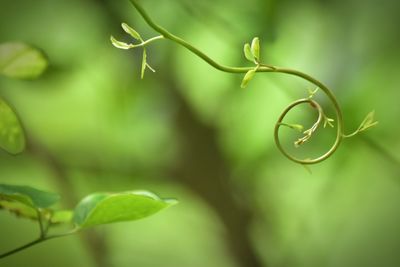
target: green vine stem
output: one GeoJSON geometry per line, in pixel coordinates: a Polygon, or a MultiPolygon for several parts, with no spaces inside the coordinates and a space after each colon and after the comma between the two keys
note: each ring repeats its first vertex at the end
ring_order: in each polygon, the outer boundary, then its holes
{"type": "Polygon", "coordinates": [[[38,208],[36,211],[37,215],[37,221],[39,228],[39,237],[36,239],[19,247],[15,248],[11,250],[0,254],[0,259],[7,257],[24,250],[29,248],[40,243],[53,239],[71,235],[77,233],[79,230],[79,228],[74,228],[68,231],[63,233],[53,234],[48,234],[49,229],[53,225],[51,221],[52,217],[52,213],[45,209],[38,208]]]}
{"type": "MultiPolygon", "coordinates": [[[[330,126],[333,120],[326,117],[320,105],[315,101],[311,99],[315,92],[311,93],[309,98],[297,100],[289,105],[283,112],[275,126],[274,138],[277,146],[282,153],[288,158],[293,161],[305,165],[318,163],[323,161],[330,157],[336,150],[344,138],[352,136],[377,124],[373,120],[368,120],[369,125],[362,125],[367,119],[367,117],[357,131],[349,135],[344,134],[344,123],[341,109],[336,98],[333,93],[328,87],[318,80],[307,74],[297,70],[264,64],[260,62],[259,51],[259,42],[258,38],[254,38],[251,46],[248,44],[245,45],[245,51],[246,58],[256,64],[256,67],[232,67],[219,64],[204,53],[181,38],[173,34],[153,21],[137,0],[130,0],[131,3],[140,14],[149,26],[161,35],[158,39],[164,38],[172,41],[184,47],[202,59],[217,70],[230,73],[246,73],[242,83],[243,89],[256,73],[263,72],[281,73],[299,77],[311,83],[324,92],[332,104],[336,114],[336,138],[333,144],[325,154],[313,159],[300,159],[293,156],[286,152],[282,146],[279,139],[279,128],[286,125],[283,121],[284,117],[291,109],[300,104],[309,103],[318,110],[319,114],[318,121],[314,124],[313,128],[303,132],[306,136],[296,142],[296,146],[301,144],[309,139],[321,123],[323,119],[327,120],[330,126]]],[[[155,38],[152,38],[147,41],[135,46],[144,46],[155,38]]],[[[125,23],[123,26],[124,30],[131,34],[136,39],[138,34],[134,30],[133,35],[125,29],[125,23]]],[[[133,47],[136,45],[127,45],[133,47]]]]}

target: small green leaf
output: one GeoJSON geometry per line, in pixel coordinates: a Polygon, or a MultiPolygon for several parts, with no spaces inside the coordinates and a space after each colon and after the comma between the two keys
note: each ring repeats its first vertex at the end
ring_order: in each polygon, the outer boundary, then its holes
{"type": "Polygon", "coordinates": [[[241,88],[246,88],[248,84],[253,78],[255,76],[256,70],[257,69],[251,69],[253,70],[249,70],[245,75],[243,79],[241,84],[241,88]]]}
{"type": "Polygon", "coordinates": [[[8,185],[4,184],[0,184],[0,199],[7,201],[14,201],[19,202],[35,209],[43,208],[47,208],[56,203],[60,198],[59,194],[48,192],[42,191],[28,186],[8,185]]]}
{"type": "Polygon", "coordinates": [[[142,40],[142,39],[139,33],[132,28],[128,25],[126,23],[122,23],[121,25],[124,31],[130,35],[135,39],[138,40],[142,40]]]}
{"type": "Polygon", "coordinates": [[[254,57],[251,51],[250,45],[247,42],[244,46],[244,54],[247,60],[252,61],[250,62],[254,62],[254,57]]]}
{"type": "Polygon", "coordinates": [[[131,45],[124,42],[123,42],[116,40],[112,35],[110,38],[112,44],[117,48],[126,50],[132,48],[132,46],[131,45]]]}
{"type": "Polygon", "coordinates": [[[112,193],[95,193],[84,198],[76,207],[74,213],[74,223],[81,228],[117,222],[138,220],[149,216],[163,209],[176,203],[176,200],[162,199],[152,193],[145,191],[130,191],[132,192],[112,193]]]}
{"type": "Polygon", "coordinates": [[[9,42],[0,44],[0,74],[4,75],[8,77],[20,79],[32,79],[36,78],[42,74],[48,66],[48,62],[45,55],[39,50],[28,45],[24,43],[18,42],[9,42]]]}
{"type": "Polygon", "coordinates": [[[359,132],[364,131],[372,127],[377,125],[378,123],[378,121],[375,121],[374,117],[375,115],[375,111],[370,111],[372,112],[369,112],[359,127],[359,132]]]}
{"type": "Polygon", "coordinates": [[[260,38],[256,37],[252,40],[251,49],[251,51],[253,55],[257,62],[258,61],[260,60],[260,46],[259,39],[260,38]]]}
{"type": "Polygon", "coordinates": [[[142,65],[141,68],[141,79],[145,78],[144,77],[145,72],[147,64],[147,53],[145,48],[143,51],[142,65]]]}
{"type": "Polygon", "coordinates": [[[12,109],[4,100],[0,98],[0,148],[4,150],[13,155],[20,153],[24,150],[25,146],[25,137],[21,125],[17,116],[12,109]]]}

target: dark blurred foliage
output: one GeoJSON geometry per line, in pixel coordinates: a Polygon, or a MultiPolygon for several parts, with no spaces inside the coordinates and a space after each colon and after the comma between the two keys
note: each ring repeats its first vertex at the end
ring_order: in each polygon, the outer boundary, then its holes
{"type": "MultiPolygon", "coordinates": [[[[380,126],[352,139],[346,140],[332,158],[311,168],[312,174],[282,156],[273,144],[273,129],[275,121],[285,106],[292,101],[305,96],[310,85],[298,79],[279,74],[259,74],[245,91],[239,88],[242,76],[218,72],[184,49],[168,41],[160,41],[149,46],[149,62],[157,71],[140,80],[141,52],[116,50],[108,41],[111,34],[122,40],[128,40],[119,25],[125,21],[147,37],[155,36],[127,0],[69,0],[0,0],[0,42],[15,40],[27,42],[43,49],[50,59],[51,69],[41,78],[32,82],[0,78],[0,93],[18,112],[27,131],[29,146],[27,152],[14,158],[0,151],[0,182],[24,184],[61,193],[64,207],[72,208],[80,197],[95,191],[115,191],[145,188],[161,195],[179,198],[180,204],[143,221],[104,226],[77,236],[47,242],[0,261],[0,266],[141,266],[162,266],[309,267],[400,266],[400,227],[400,143],[399,106],[400,62],[400,2],[395,0],[305,0],[301,1],[277,0],[203,0],[154,0],[141,2],[157,22],[201,49],[221,63],[238,66],[247,64],[242,54],[242,46],[256,35],[261,38],[264,62],[302,70],[318,78],[332,88],[343,108],[347,132],[355,129],[368,111],[375,109],[380,126]]],[[[37,233],[36,225],[3,212],[0,216],[1,251],[7,250],[31,240],[37,233]]],[[[303,148],[312,155],[326,150],[332,142],[331,131],[321,131],[318,138],[303,148]]],[[[300,110],[292,118],[302,121],[312,120],[312,116],[300,110]]],[[[330,105],[321,95],[321,102],[330,105]]]]}

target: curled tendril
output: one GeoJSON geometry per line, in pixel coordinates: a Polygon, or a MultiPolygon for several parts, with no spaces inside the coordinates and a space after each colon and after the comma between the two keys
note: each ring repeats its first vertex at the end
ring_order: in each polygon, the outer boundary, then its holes
{"type": "Polygon", "coordinates": [[[288,153],[283,147],[280,141],[279,135],[279,131],[281,126],[291,126],[283,122],[283,121],[287,114],[294,108],[299,105],[304,104],[309,104],[318,111],[318,117],[316,122],[307,130],[302,133],[305,135],[294,142],[295,146],[298,147],[309,140],[314,133],[323,123],[325,126],[327,121],[332,120],[326,116],[321,106],[315,101],[310,98],[304,98],[295,101],[285,108],[285,109],[280,116],[276,124],[275,123],[274,136],[275,142],[278,148],[286,157],[295,162],[302,164],[311,164],[315,163],[320,162],[329,157],[335,151],[339,144],[342,138],[342,135],[337,134],[335,143],[333,145],[326,153],[319,157],[314,159],[302,159],[296,158],[288,153]]]}
{"type": "MultiPolygon", "coordinates": [[[[295,142],[295,146],[299,146],[310,139],[321,124],[333,126],[334,128],[333,119],[327,117],[322,108],[316,101],[311,100],[316,91],[310,91],[310,97],[297,100],[292,103],[283,111],[276,124],[274,134],[275,142],[279,150],[289,159],[295,162],[305,165],[318,163],[330,157],[336,150],[343,139],[357,134],[378,124],[373,118],[374,112],[369,113],[355,132],[347,135],[344,133],[343,118],[341,109],[334,95],[330,89],[318,80],[305,73],[292,69],[279,67],[261,63],[259,39],[257,37],[252,40],[251,45],[247,43],[244,47],[244,54],[247,60],[255,64],[255,67],[232,67],[219,64],[204,53],[184,40],[168,31],[153,21],[142,7],[137,0],[129,0],[149,26],[161,35],[150,39],[145,42],[136,31],[126,25],[123,25],[124,30],[133,37],[142,42],[137,45],[123,43],[112,39],[113,44],[118,48],[127,49],[142,46],[145,50],[145,46],[154,41],[160,39],[168,39],[184,47],[218,70],[230,73],[245,73],[241,86],[244,89],[257,73],[266,72],[279,73],[296,76],[309,82],[318,88],[323,91],[332,104],[336,114],[336,139],[332,146],[322,155],[313,159],[300,159],[293,156],[285,151],[279,139],[279,130],[281,126],[288,126],[292,128],[302,129],[300,125],[290,125],[282,122],[288,112],[299,105],[308,103],[318,111],[318,119],[311,128],[303,132],[304,136],[295,142]]],[[[146,67],[145,56],[143,66],[146,67]]]]}

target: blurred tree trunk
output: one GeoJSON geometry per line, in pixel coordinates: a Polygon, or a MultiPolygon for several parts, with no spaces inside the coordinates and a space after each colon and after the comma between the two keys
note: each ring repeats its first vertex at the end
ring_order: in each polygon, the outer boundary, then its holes
{"type": "Polygon", "coordinates": [[[175,100],[178,107],[178,113],[176,119],[176,125],[181,142],[181,151],[175,167],[171,171],[171,175],[177,179],[182,184],[198,195],[216,211],[226,229],[226,242],[239,266],[248,267],[258,267],[264,266],[254,251],[248,232],[250,226],[252,215],[252,210],[247,209],[249,203],[245,203],[246,197],[240,197],[240,193],[232,183],[230,170],[225,161],[218,145],[217,130],[201,122],[189,105],[182,96],[174,81],[166,74],[163,79],[164,84],[168,86],[175,100]]]}

